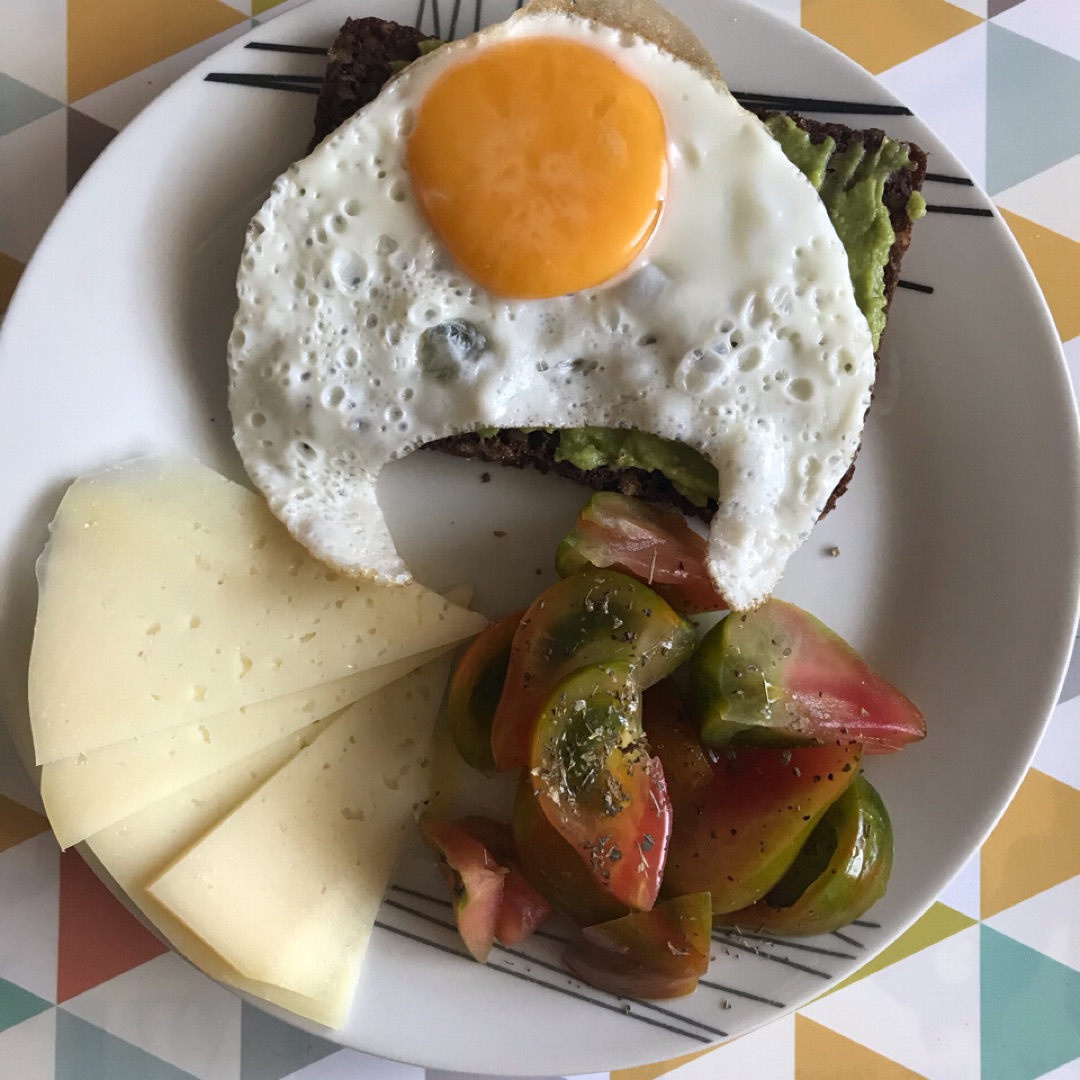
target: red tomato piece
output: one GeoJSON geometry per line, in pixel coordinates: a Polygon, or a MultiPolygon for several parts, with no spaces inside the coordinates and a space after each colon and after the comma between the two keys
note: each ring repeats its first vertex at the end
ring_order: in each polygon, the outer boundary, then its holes
{"type": "Polygon", "coordinates": [[[621,494],[602,492],[593,496],[581,513],[574,527],[561,543],[556,555],[556,571],[564,577],[588,567],[613,568],[643,581],[678,610],[697,612],[726,610],[729,605],[713,584],[706,569],[707,541],[692,529],[682,515],[621,494]]]}
{"type": "Polygon", "coordinates": [[[419,821],[421,834],[426,844],[439,858],[440,869],[449,887],[455,919],[461,937],[471,955],[481,963],[485,963],[494,942],[503,895],[506,870],[495,861],[484,845],[458,826],[426,814],[419,821]]]}

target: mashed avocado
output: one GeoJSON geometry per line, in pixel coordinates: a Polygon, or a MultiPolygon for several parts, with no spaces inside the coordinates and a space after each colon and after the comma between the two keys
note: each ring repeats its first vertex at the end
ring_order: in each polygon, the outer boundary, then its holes
{"type": "MultiPolygon", "coordinates": [[[[905,146],[885,138],[877,150],[869,151],[859,143],[838,154],[832,137],[816,143],[787,116],[780,115],[764,122],[786,155],[819,192],[847,253],[857,303],[868,320],[875,349],[885,326],[884,268],[895,239],[888,210],[882,200],[889,175],[912,166],[905,146]]],[[[634,467],[662,472],[676,489],[694,505],[703,506],[718,494],[717,470],[697,452],[681,444],[640,432],[589,427],[562,431],[556,457],[586,471],[599,467],[634,467]]],[[[925,201],[917,193],[910,196],[907,211],[913,221],[925,212],[925,201]]]]}

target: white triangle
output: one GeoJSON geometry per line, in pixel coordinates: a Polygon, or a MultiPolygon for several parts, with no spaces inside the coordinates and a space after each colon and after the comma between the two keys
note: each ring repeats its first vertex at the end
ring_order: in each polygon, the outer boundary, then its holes
{"type": "Polygon", "coordinates": [[[0,138],[0,235],[5,253],[22,262],[27,262],[66,196],[67,140],[67,117],[65,109],[61,108],[0,138]]]}
{"type": "Polygon", "coordinates": [[[1080,201],[1075,196],[1080,187],[1080,155],[1076,155],[994,196],[994,201],[999,205],[1080,243],[1080,201]]]}
{"type": "Polygon", "coordinates": [[[961,869],[939,896],[938,900],[949,907],[975,920],[979,920],[981,908],[980,899],[981,895],[980,886],[981,864],[980,853],[976,852],[961,869]]]}
{"type": "Polygon", "coordinates": [[[67,0],[0,0],[0,71],[60,101],[65,101],[67,94],[67,0]]]}
{"type": "Polygon", "coordinates": [[[795,1063],[795,1017],[791,1014],[730,1042],[703,1056],[664,1075],[663,1080],[716,1080],[720,1077],[731,1078],[752,1077],[756,1080],[790,1080],[794,1073],[795,1063]]]}
{"type": "Polygon", "coordinates": [[[95,92],[72,103],[81,112],[111,127],[118,129],[126,125],[152,100],[178,78],[198,63],[249,29],[251,24],[240,23],[95,92]]]}
{"type": "Polygon", "coordinates": [[[51,832],[26,841],[0,854],[0,976],[50,1002],[56,1001],[59,918],[59,849],[51,832]]]}
{"type": "Polygon", "coordinates": [[[994,23],[1050,48],[1080,60],[1080,14],[1075,0],[1025,0],[1025,2],[1012,7],[993,19],[994,23]]]}
{"type": "MultiPolygon", "coordinates": [[[[435,1071],[423,1069],[415,1066],[386,1060],[351,1050],[342,1050],[289,1074],[284,1080],[362,1080],[426,1080],[431,1080],[438,1075],[435,1071]]],[[[459,1080],[470,1080],[467,1076],[459,1080]]]]}
{"type": "Polygon", "coordinates": [[[904,1066],[926,1076],[955,1078],[980,1076],[980,973],[979,928],[976,924],[804,1008],[805,1016],[904,1066]]]}
{"type": "Polygon", "coordinates": [[[177,955],[169,952],[64,1002],[64,1010],[203,1080],[216,1080],[220,1077],[238,1075],[240,1064],[241,1026],[241,1002],[235,995],[214,983],[177,955]]]}
{"type": "Polygon", "coordinates": [[[962,9],[982,18],[987,18],[989,4],[988,0],[947,0],[951,5],[962,9]]]}
{"type": "Polygon", "coordinates": [[[1080,970],[1080,935],[1077,931],[1076,914],[1080,907],[1080,875],[1045,891],[986,920],[986,925],[1073,969],[1080,970]]]}
{"type": "MultiPolygon", "coordinates": [[[[1056,707],[1033,763],[1036,768],[1075,788],[1080,789],[1080,697],[1076,697],[1056,707]]],[[[1074,370],[1074,378],[1080,378],[1080,338],[1066,349],[1067,360],[1071,357],[1074,370]]],[[[1080,649],[1074,653],[1074,663],[1080,663],[1080,649]]]]}
{"type": "Polygon", "coordinates": [[[985,23],[970,29],[884,72],[880,77],[882,84],[895,93],[941,138],[977,181],[983,182],[986,171],[986,132],[987,32],[985,23]],[[957,91],[958,87],[975,88],[962,93],[957,91]]]}
{"type": "Polygon", "coordinates": [[[22,1080],[55,1080],[56,1009],[52,1008],[0,1033],[0,1062],[4,1064],[5,1075],[22,1080]]]}

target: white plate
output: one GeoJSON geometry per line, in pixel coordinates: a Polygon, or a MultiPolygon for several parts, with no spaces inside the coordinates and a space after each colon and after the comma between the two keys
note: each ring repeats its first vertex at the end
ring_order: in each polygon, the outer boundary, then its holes
{"type": "MultiPolygon", "coordinates": [[[[852,488],[792,562],[780,591],[835,626],[925,709],[931,734],[924,744],[868,765],[896,824],[897,859],[888,897],[845,938],[744,951],[718,946],[708,986],[666,1007],[622,1005],[559,974],[554,943],[530,945],[531,962],[500,955],[489,969],[401,935],[400,930],[452,947],[453,934],[399,907],[384,907],[382,920],[398,930],[378,930],[342,1043],[376,1054],[444,1068],[526,1074],[596,1071],[673,1056],[765,1023],[844,977],[913,922],[982,840],[1018,785],[1055,700],[1075,630],[1080,507],[1075,406],[1051,319],[1017,247],[1000,219],[934,214],[917,224],[903,277],[934,288],[932,296],[901,289],[892,308],[881,383],[852,488]]],[[[320,73],[319,57],[247,50],[242,37],[177,82],[118,137],[70,197],[25,274],[0,337],[0,460],[7,461],[0,499],[0,710],[25,746],[25,678],[35,599],[33,564],[63,487],[75,475],[137,453],[180,451],[242,480],[226,410],[224,346],[233,308],[232,282],[245,224],[278,172],[304,150],[311,128],[313,97],[204,82],[208,72],[320,73]]],[[[522,604],[548,579],[554,548],[585,496],[565,481],[492,469],[492,482],[480,484],[481,467],[422,452],[398,465],[382,492],[402,552],[425,582],[438,588],[471,579],[481,608],[493,615],[522,604]]],[[[670,6],[698,31],[736,89],[883,103],[895,101],[864,72],[819,41],[736,0],[673,0],[670,6]]],[[[326,46],[347,14],[373,14],[413,22],[417,0],[315,0],[248,35],[253,40],[326,46]]],[[[962,176],[961,167],[917,119],[890,116],[882,126],[931,150],[934,172],[962,176]]],[[[977,188],[930,183],[929,202],[989,207],[977,188]]],[[[443,919],[440,908],[397,893],[397,902],[443,919]]],[[[504,17],[514,5],[487,0],[484,21],[504,17]]],[[[475,4],[464,0],[457,29],[471,29],[475,4]]],[[[454,4],[442,3],[444,34],[454,4]]]]}

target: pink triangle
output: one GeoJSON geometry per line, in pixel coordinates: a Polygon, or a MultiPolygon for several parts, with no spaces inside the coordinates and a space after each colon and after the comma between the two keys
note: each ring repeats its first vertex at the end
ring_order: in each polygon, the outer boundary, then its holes
{"type": "Polygon", "coordinates": [[[68,851],[61,856],[60,881],[59,945],[57,971],[57,1002],[64,1002],[93,987],[97,986],[166,952],[168,948],[152,934],[115,898],[76,852],[68,851]]]}

